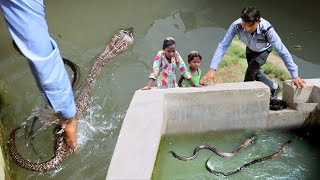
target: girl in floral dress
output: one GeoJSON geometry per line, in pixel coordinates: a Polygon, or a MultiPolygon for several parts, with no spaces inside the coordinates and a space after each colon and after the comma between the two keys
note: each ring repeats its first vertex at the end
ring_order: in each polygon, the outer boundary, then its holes
{"type": "Polygon", "coordinates": [[[169,37],[164,40],[163,46],[163,50],[159,51],[155,58],[153,65],[152,71],[149,77],[149,82],[147,86],[141,89],[143,90],[147,90],[151,89],[152,84],[155,80],[158,88],[163,89],[169,88],[173,88],[177,87],[176,78],[176,70],[178,67],[180,71],[182,76],[191,83],[194,87],[198,87],[191,78],[190,74],[187,71],[186,65],[180,55],[176,50],[176,46],[175,41],[172,37],[169,37]]]}

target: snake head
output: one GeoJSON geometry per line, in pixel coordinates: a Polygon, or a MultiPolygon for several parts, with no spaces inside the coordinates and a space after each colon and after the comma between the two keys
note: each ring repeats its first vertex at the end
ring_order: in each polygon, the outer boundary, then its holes
{"type": "Polygon", "coordinates": [[[244,144],[247,146],[248,146],[254,143],[255,137],[255,136],[252,137],[246,140],[244,144]]]}
{"type": "Polygon", "coordinates": [[[122,29],[123,32],[128,35],[132,38],[133,38],[133,35],[134,29],[135,28],[131,27],[127,29],[122,29]]]}

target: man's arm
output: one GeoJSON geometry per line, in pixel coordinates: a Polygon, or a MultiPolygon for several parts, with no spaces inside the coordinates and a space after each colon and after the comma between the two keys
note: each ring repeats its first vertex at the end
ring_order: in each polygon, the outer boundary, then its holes
{"type": "Polygon", "coordinates": [[[300,88],[300,87],[304,87],[306,83],[298,76],[298,67],[294,62],[292,57],[288,50],[283,43],[281,39],[274,29],[275,28],[270,28],[267,33],[267,37],[269,42],[283,60],[285,65],[290,73],[293,80],[292,81],[292,85],[294,85],[300,88]]]}
{"type": "Polygon", "coordinates": [[[218,66],[222,59],[224,55],[231,43],[231,42],[236,34],[236,28],[235,28],[237,21],[234,21],[230,26],[222,41],[219,43],[218,47],[217,47],[211,62],[210,68],[213,69],[217,70],[218,68],[218,66]]]}
{"type": "Polygon", "coordinates": [[[269,42],[282,59],[283,60],[285,65],[290,73],[292,78],[298,77],[298,67],[293,61],[293,59],[287,48],[285,46],[280,38],[274,29],[275,28],[270,28],[267,33],[267,37],[269,42]]]}
{"type": "Polygon", "coordinates": [[[238,21],[239,20],[235,20],[230,26],[222,41],[219,44],[215,52],[211,62],[210,68],[206,74],[201,78],[200,83],[200,84],[207,85],[211,79],[214,83],[216,82],[215,73],[215,72],[218,68],[218,66],[222,59],[225,53],[230,45],[232,40],[236,34],[236,30],[235,26],[237,25],[238,21]]]}
{"type": "MultiPolygon", "coordinates": [[[[71,119],[75,122],[77,118],[76,113],[76,107],[69,77],[66,70],[56,43],[50,36],[45,18],[44,5],[36,1],[14,1],[0,0],[0,4],[10,33],[15,42],[22,53],[27,59],[39,89],[44,98],[46,99],[62,120],[71,119]]],[[[67,137],[73,145],[71,148],[75,149],[77,138],[76,133],[67,133],[67,137]]],[[[66,123],[66,130],[67,132],[70,126],[66,123]]],[[[73,132],[77,132],[75,128],[73,132]]]]}

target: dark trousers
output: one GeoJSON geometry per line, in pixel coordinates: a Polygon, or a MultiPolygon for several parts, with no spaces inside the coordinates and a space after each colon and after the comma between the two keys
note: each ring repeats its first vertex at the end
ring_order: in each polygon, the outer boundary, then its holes
{"type": "Polygon", "coordinates": [[[266,63],[267,58],[272,49],[271,47],[266,50],[261,52],[257,52],[253,51],[247,47],[246,48],[246,55],[248,66],[245,76],[244,82],[251,81],[260,81],[267,85],[272,91],[273,89],[273,81],[272,81],[265,76],[260,70],[262,66],[266,63]]]}

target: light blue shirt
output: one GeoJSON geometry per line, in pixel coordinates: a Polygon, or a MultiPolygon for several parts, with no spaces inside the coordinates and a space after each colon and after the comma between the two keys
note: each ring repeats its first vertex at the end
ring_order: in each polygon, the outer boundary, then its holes
{"type": "Polygon", "coordinates": [[[282,59],[285,65],[291,74],[292,78],[298,77],[298,66],[294,63],[291,55],[274,29],[268,21],[262,18],[260,19],[261,21],[258,26],[256,32],[252,35],[244,30],[242,26],[242,20],[243,19],[239,18],[231,24],[226,34],[223,39],[219,44],[215,52],[211,62],[210,68],[217,70],[218,66],[235,35],[237,35],[242,42],[246,44],[247,47],[256,52],[261,52],[269,48],[269,47],[273,47],[282,59]],[[266,33],[263,33],[263,30],[268,30],[266,33]]]}
{"type": "Polygon", "coordinates": [[[57,45],[55,41],[50,37],[45,17],[43,0],[0,0],[0,4],[10,33],[20,50],[27,59],[40,91],[43,96],[50,104],[56,113],[57,112],[62,118],[72,118],[76,113],[76,108],[73,94],[69,77],[66,70],[57,45]]]}

